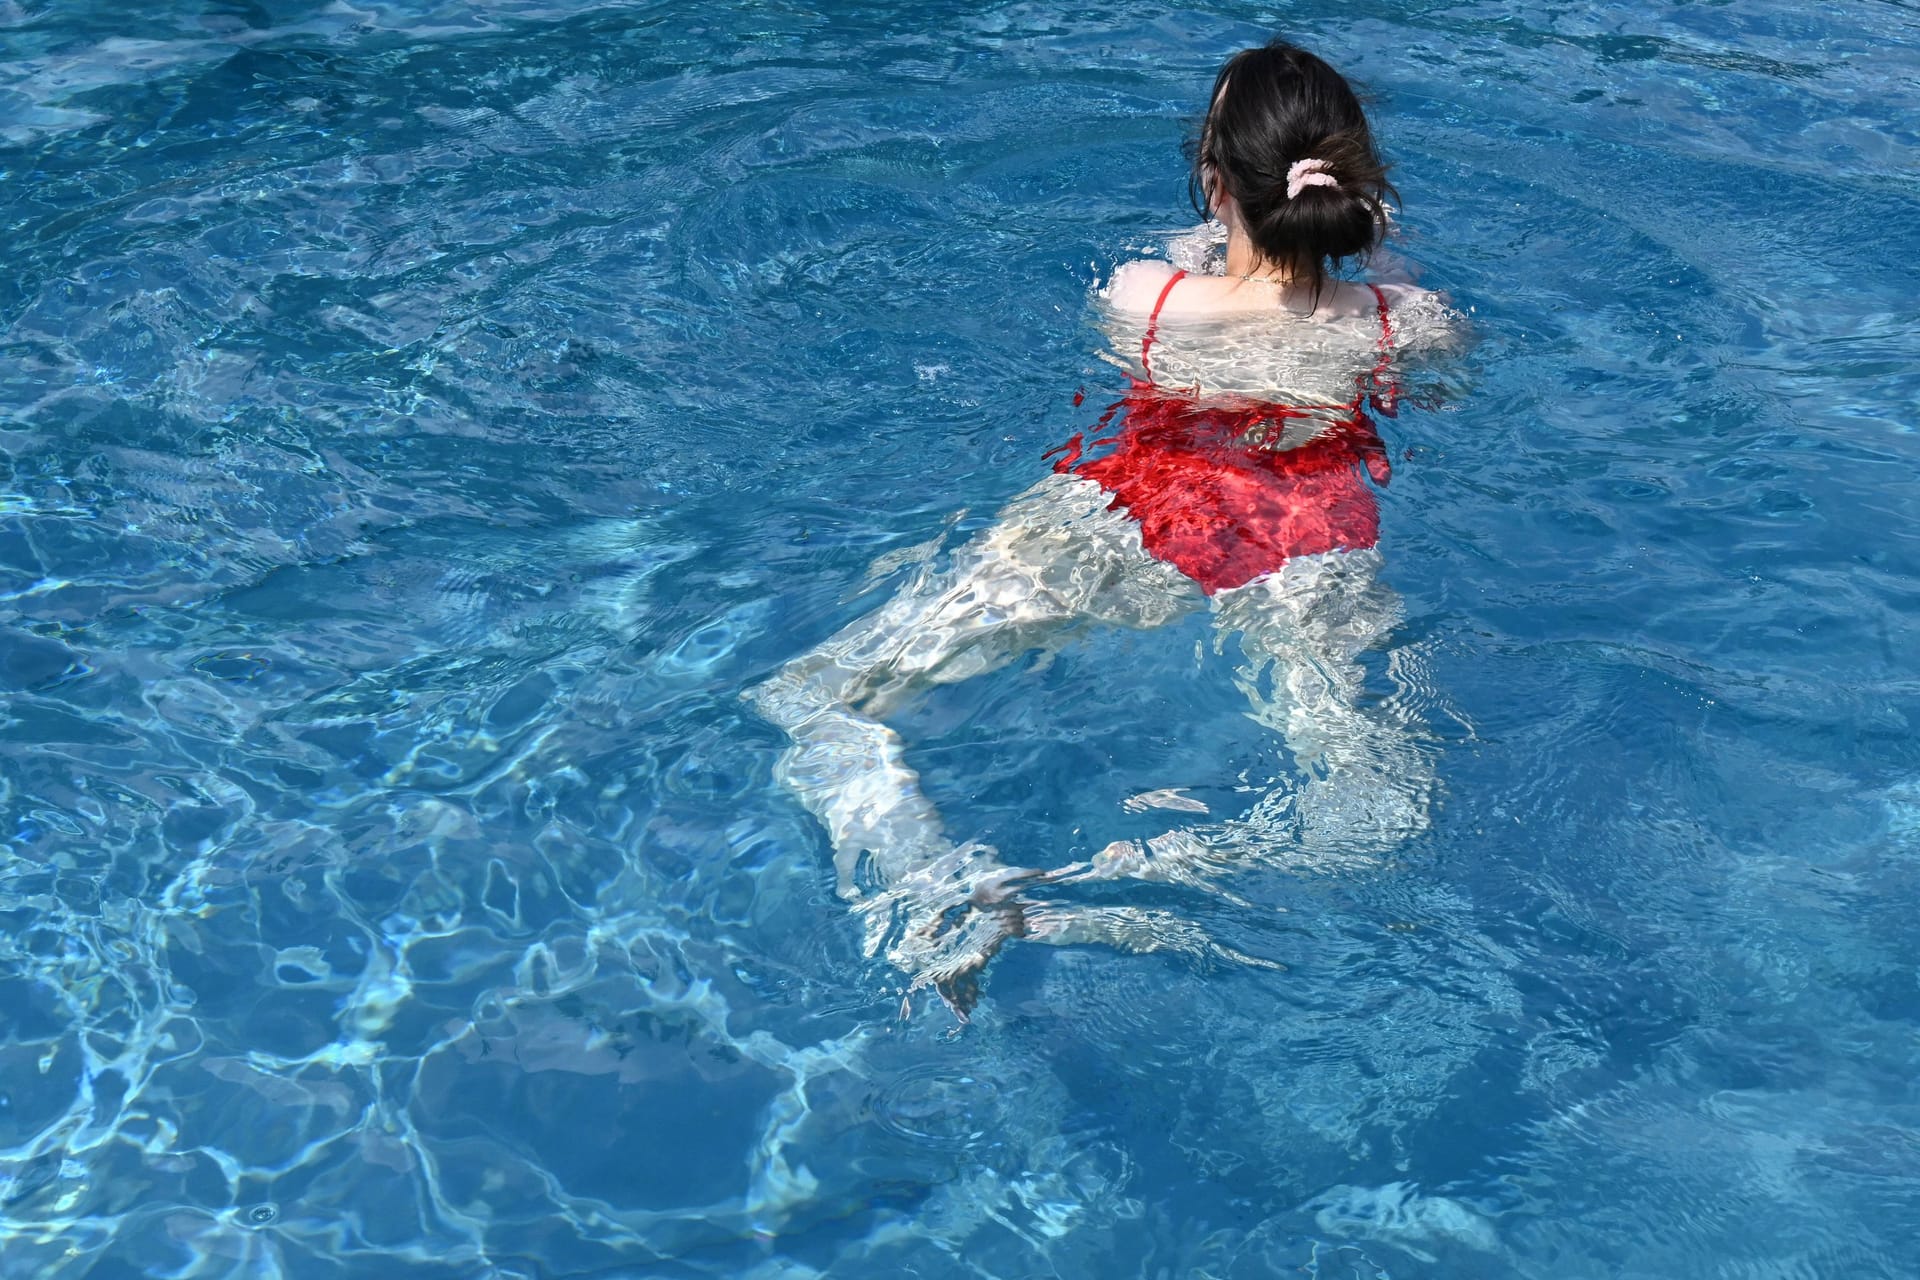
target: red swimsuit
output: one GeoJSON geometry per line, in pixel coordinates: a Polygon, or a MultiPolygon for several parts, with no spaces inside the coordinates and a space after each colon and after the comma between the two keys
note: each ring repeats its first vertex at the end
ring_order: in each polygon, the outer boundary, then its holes
{"type": "MultiPolygon", "coordinates": [[[[1109,509],[1122,510],[1139,523],[1145,550],[1197,582],[1207,594],[1241,586],[1299,556],[1372,547],[1378,540],[1377,504],[1364,476],[1385,485],[1390,471],[1385,448],[1366,414],[1362,395],[1345,405],[1305,408],[1236,397],[1208,398],[1155,385],[1148,359],[1161,309],[1173,286],[1187,273],[1175,271],[1153,308],[1142,344],[1142,362],[1148,378],[1105,413],[1096,431],[1105,433],[1118,416],[1118,429],[1086,442],[1078,435],[1061,447],[1054,471],[1086,477],[1114,496],[1109,509]],[[1298,448],[1274,449],[1260,443],[1278,437],[1287,422],[1304,418],[1326,425],[1298,448]]],[[[1378,383],[1391,357],[1392,335],[1385,295],[1374,286],[1381,329],[1374,379],[1378,383]]],[[[1375,396],[1375,407],[1391,414],[1392,406],[1375,396]]]]}

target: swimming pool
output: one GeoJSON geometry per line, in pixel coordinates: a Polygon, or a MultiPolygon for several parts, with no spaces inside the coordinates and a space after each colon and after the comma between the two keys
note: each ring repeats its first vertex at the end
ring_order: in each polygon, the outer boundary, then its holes
{"type": "MultiPolygon", "coordinates": [[[[0,278],[0,1273],[9,1276],[1640,1276],[1904,1276],[1920,1239],[1920,751],[1911,653],[1920,598],[1915,239],[1920,239],[1920,20],[1897,3],[1533,6],[645,4],[375,0],[111,6],[0,2],[0,183],[10,267],[0,278]],[[1398,465],[1382,501],[1384,571],[1407,615],[1371,674],[1409,654],[1444,796],[1431,829],[1378,869],[1248,877],[1234,901],[1148,896],[1283,971],[1088,948],[1010,947],[964,1032],[937,1003],[899,1019],[901,975],[862,955],[819,828],[771,778],[781,739],[738,695],[989,521],[1115,386],[1087,300],[1101,274],[1183,224],[1180,130],[1222,55],[1279,27],[1367,81],[1404,201],[1405,251],[1474,318],[1479,344],[1386,429],[1398,465]]],[[[1286,770],[1197,619],[1146,632],[1093,632],[1061,654],[937,691],[902,715],[914,761],[957,830],[1044,864],[1158,828],[1123,802],[1173,784],[1226,809],[1239,788],[1286,770]]]]}

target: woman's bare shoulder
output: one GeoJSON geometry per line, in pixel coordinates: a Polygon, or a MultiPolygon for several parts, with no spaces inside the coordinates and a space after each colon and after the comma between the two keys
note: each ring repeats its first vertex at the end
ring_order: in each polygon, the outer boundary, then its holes
{"type": "Polygon", "coordinates": [[[1115,271],[1104,292],[1107,304],[1117,313],[1145,316],[1151,313],[1176,269],[1169,262],[1153,259],[1143,259],[1123,263],[1115,271]]]}
{"type": "Polygon", "coordinates": [[[1377,286],[1385,296],[1390,307],[1417,305],[1448,305],[1444,295],[1405,281],[1381,280],[1377,286]]]}
{"type": "Polygon", "coordinates": [[[1114,272],[1102,294],[1108,307],[1118,317],[1144,318],[1156,312],[1171,319],[1212,319],[1267,312],[1288,304],[1317,320],[1372,319],[1383,295],[1391,312],[1424,319],[1412,335],[1420,345],[1446,345],[1463,322],[1446,296],[1404,280],[1380,280],[1378,296],[1367,282],[1332,280],[1317,300],[1281,294],[1269,285],[1216,275],[1187,273],[1170,293],[1167,287],[1178,271],[1172,263],[1157,259],[1141,259],[1123,263],[1114,272]]]}
{"type": "Polygon", "coordinates": [[[1471,331],[1467,319],[1455,306],[1447,294],[1408,283],[1381,283],[1379,287],[1386,300],[1393,321],[1398,344],[1405,349],[1426,349],[1438,351],[1458,351],[1471,344],[1471,331]]]}
{"type": "Polygon", "coordinates": [[[1241,279],[1188,271],[1159,260],[1148,259],[1126,263],[1117,269],[1105,295],[1110,308],[1118,315],[1144,317],[1157,312],[1167,319],[1206,319],[1229,318],[1250,312],[1271,310],[1275,302],[1271,289],[1248,288],[1241,279]],[[1178,274],[1178,288],[1168,288],[1178,274]]]}

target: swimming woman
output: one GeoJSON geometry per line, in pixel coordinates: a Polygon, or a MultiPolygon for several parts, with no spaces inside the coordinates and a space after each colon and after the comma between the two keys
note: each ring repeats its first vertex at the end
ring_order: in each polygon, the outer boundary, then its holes
{"type": "Polygon", "coordinates": [[[1104,293],[1109,330],[1129,367],[1130,391],[1089,430],[1053,452],[1053,473],[1009,504],[994,525],[876,610],[784,666],[749,694],[762,714],[791,736],[776,774],[824,825],[834,846],[839,892],[865,919],[867,947],[942,996],[963,1019],[978,997],[977,974],[1005,940],[1100,941],[1135,950],[1176,949],[1248,961],[1167,912],[1066,901],[1077,881],[1134,878],[1208,886],[1246,863],[1325,866],[1382,853],[1425,827],[1433,780],[1412,715],[1398,699],[1365,707],[1358,658],[1397,622],[1396,598],[1378,579],[1376,485],[1388,481],[1388,457],[1367,410],[1393,412],[1395,359],[1413,346],[1445,339],[1451,314],[1437,296],[1405,284],[1352,283],[1333,272],[1379,247],[1391,192],[1362,107],[1347,81],[1315,55],[1278,40],[1234,55],[1220,71],[1194,151],[1192,188],[1212,228],[1174,246],[1184,265],[1147,259],[1120,266],[1104,293]],[[1087,862],[1046,870],[1005,865],[989,847],[950,841],[885,717],[918,691],[992,670],[1088,621],[1150,628],[1204,606],[1212,610],[1218,647],[1234,636],[1244,658],[1236,674],[1256,719],[1280,732],[1302,775],[1296,786],[1275,785],[1238,819],[1180,827],[1145,842],[1113,842],[1087,862]]]}

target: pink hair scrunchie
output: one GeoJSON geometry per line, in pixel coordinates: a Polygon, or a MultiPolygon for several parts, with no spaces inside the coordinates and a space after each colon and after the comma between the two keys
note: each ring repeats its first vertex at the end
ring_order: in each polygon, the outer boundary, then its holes
{"type": "Polygon", "coordinates": [[[1327,162],[1319,159],[1304,159],[1291,165],[1287,173],[1287,196],[1289,200],[1296,199],[1306,187],[1314,186],[1339,187],[1338,179],[1327,171],[1327,162]]]}

